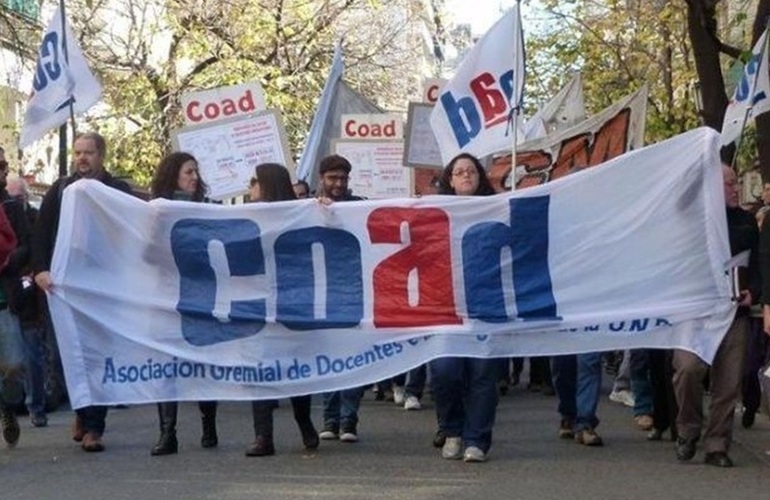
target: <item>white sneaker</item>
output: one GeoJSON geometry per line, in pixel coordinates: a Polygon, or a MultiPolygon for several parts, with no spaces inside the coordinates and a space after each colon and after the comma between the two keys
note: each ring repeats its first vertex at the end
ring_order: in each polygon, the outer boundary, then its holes
{"type": "Polygon", "coordinates": [[[419,410],[421,409],[421,404],[418,398],[410,395],[406,397],[404,404],[404,409],[408,411],[419,410]]]}
{"type": "Polygon", "coordinates": [[[633,394],[627,390],[623,390],[615,391],[613,390],[609,396],[610,401],[617,403],[622,404],[628,407],[634,407],[635,402],[633,394]]]}
{"type": "Polygon", "coordinates": [[[462,443],[460,437],[447,437],[444,445],[442,448],[442,458],[450,460],[456,460],[462,458],[462,443]]]}
{"type": "Polygon", "coordinates": [[[319,438],[322,440],[335,440],[339,438],[339,434],[333,430],[329,429],[323,429],[319,434],[319,438]]]}
{"type": "Polygon", "coordinates": [[[341,442],[353,443],[358,441],[359,439],[355,430],[348,430],[342,432],[339,438],[341,442]]]}
{"type": "Polygon", "coordinates": [[[405,390],[403,387],[395,386],[393,388],[393,399],[395,404],[399,406],[403,405],[405,400],[405,390]]]}
{"type": "Polygon", "coordinates": [[[471,463],[478,463],[487,461],[487,455],[479,448],[474,446],[470,446],[466,448],[463,457],[463,461],[471,463]]]}

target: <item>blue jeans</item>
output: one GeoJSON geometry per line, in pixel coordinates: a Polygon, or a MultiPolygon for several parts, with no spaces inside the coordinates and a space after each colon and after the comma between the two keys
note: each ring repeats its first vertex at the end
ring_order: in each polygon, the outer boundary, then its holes
{"type": "Polygon", "coordinates": [[[26,374],[24,382],[24,388],[26,395],[25,404],[31,416],[45,415],[45,352],[44,348],[45,336],[45,329],[38,327],[21,328],[26,347],[26,374]]]}
{"type": "Polygon", "coordinates": [[[450,357],[437,359],[430,362],[433,392],[435,399],[438,421],[442,431],[448,437],[461,437],[464,445],[477,447],[486,453],[491,446],[492,430],[495,420],[498,397],[497,383],[504,368],[504,359],[485,359],[450,357]]]}
{"type": "Polygon", "coordinates": [[[358,387],[339,391],[323,393],[323,413],[324,429],[333,429],[337,431],[340,429],[356,429],[358,421],[358,412],[360,404],[364,391],[364,387],[358,387]]]}
{"type": "Polygon", "coordinates": [[[554,388],[559,399],[558,410],[562,418],[574,422],[574,428],[577,431],[596,428],[599,424],[599,420],[596,415],[596,411],[600,397],[602,369],[601,362],[601,353],[588,353],[584,354],[559,356],[552,357],[552,373],[554,388]]]}
{"type": "Polygon", "coordinates": [[[653,415],[653,398],[650,367],[650,349],[633,349],[630,354],[630,375],[631,389],[634,396],[634,416],[649,415],[653,415]]]}
{"type": "Polygon", "coordinates": [[[21,389],[25,370],[25,347],[18,318],[7,308],[0,310],[0,381],[2,385],[0,392],[0,406],[14,405],[21,402],[22,393],[21,389]]]}
{"type": "Polygon", "coordinates": [[[405,389],[406,396],[413,396],[419,399],[422,398],[425,386],[427,375],[427,365],[423,364],[409,371],[407,374],[405,389]]]}
{"type": "Polygon", "coordinates": [[[623,358],[618,370],[614,381],[612,390],[613,392],[626,391],[631,390],[630,379],[630,364],[631,360],[630,351],[623,351],[623,358]]]}

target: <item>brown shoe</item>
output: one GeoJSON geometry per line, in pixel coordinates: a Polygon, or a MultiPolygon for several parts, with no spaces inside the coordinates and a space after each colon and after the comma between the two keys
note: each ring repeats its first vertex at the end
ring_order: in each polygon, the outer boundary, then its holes
{"type": "Polygon", "coordinates": [[[634,422],[638,429],[645,431],[648,431],[652,429],[654,424],[653,418],[649,415],[639,415],[634,417],[634,422]]]}
{"type": "Polygon", "coordinates": [[[563,418],[560,423],[560,426],[558,431],[558,435],[560,439],[573,439],[575,436],[573,428],[573,424],[572,420],[563,418]]]}
{"type": "Polygon", "coordinates": [[[581,444],[588,446],[596,447],[603,446],[603,442],[600,436],[592,429],[584,429],[576,432],[574,438],[576,443],[581,444]]]}
{"type": "Polygon", "coordinates": [[[269,456],[276,454],[272,438],[268,436],[258,435],[253,443],[246,449],[245,455],[250,457],[269,456]]]}
{"type": "Polygon", "coordinates": [[[72,438],[75,442],[82,442],[86,433],[86,432],[83,426],[82,421],[78,415],[76,415],[72,424],[71,430],[71,434],[72,438]]]}
{"type": "Polygon", "coordinates": [[[81,446],[84,451],[89,452],[102,452],[105,448],[101,440],[101,436],[92,432],[88,432],[84,435],[81,446]]]}

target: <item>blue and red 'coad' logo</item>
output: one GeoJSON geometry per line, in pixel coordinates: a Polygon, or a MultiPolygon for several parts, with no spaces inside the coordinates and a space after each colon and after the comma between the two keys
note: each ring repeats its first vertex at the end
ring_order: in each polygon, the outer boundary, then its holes
{"type": "Polygon", "coordinates": [[[372,245],[402,245],[402,226],[408,226],[409,242],[379,262],[369,276],[365,276],[360,242],[354,234],[341,229],[314,226],[285,231],[276,238],[271,252],[265,251],[259,225],[250,219],[182,219],[175,224],[171,233],[171,247],[180,276],[178,310],[180,314],[182,334],[191,345],[204,346],[256,335],[266,325],[268,300],[276,312],[275,321],[293,331],[357,327],[364,318],[365,308],[364,281],[371,283],[374,328],[404,328],[462,324],[453,275],[462,268],[466,317],[487,323],[503,323],[515,318],[527,320],[558,320],[549,266],[548,217],[550,197],[541,196],[508,200],[509,222],[483,221],[470,226],[462,235],[461,259],[452,259],[449,213],[437,208],[384,207],[373,210],[367,218],[366,230],[372,245]],[[277,286],[273,295],[258,287],[241,290],[244,296],[232,297],[228,294],[228,281],[265,277],[277,286]],[[208,249],[212,241],[221,245],[224,265],[214,265],[208,249]],[[417,302],[410,301],[409,278],[413,272],[418,276],[417,302]],[[314,247],[322,247],[323,263],[318,269],[313,260],[314,247]],[[504,249],[510,256],[510,266],[503,264],[500,256],[504,249]],[[507,310],[507,297],[514,296],[515,312],[507,310]],[[266,255],[273,255],[273,266],[266,266],[266,255]],[[225,296],[226,311],[217,313],[225,296]],[[225,275],[216,273],[219,268],[226,269],[225,275]],[[320,294],[317,284],[325,289],[320,294]]]}
{"type": "Polygon", "coordinates": [[[487,129],[508,121],[510,104],[513,94],[513,88],[514,70],[509,70],[496,78],[492,74],[485,72],[471,80],[469,86],[472,96],[456,97],[449,91],[444,92],[440,97],[440,101],[445,111],[457,142],[458,147],[463,148],[481,132],[482,128],[487,129]]]}

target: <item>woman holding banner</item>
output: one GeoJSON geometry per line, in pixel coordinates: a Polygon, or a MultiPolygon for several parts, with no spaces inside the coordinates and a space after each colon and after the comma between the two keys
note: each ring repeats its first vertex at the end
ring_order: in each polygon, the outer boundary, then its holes
{"type": "MultiPolygon", "coordinates": [[[[297,200],[287,169],[282,165],[271,163],[265,163],[257,166],[255,170],[256,175],[251,179],[249,196],[252,202],[269,202],[293,200],[297,200]]],[[[255,434],[255,441],[246,449],[245,456],[268,456],[276,454],[273,439],[273,412],[277,404],[277,400],[252,401],[253,422],[255,434]]],[[[319,436],[311,420],[311,395],[290,397],[294,413],[294,417],[301,433],[303,444],[306,450],[316,450],[320,444],[319,436]]]]}
{"type": "MultiPolygon", "coordinates": [[[[203,180],[199,177],[197,160],[190,154],[182,152],[174,152],[163,158],[157,168],[151,184],[151,193],[153,198],[161,198],[173,200],[183,200],[197,202],[203,202],[207,191],[207,187],[203,180]]],[[[151,455],[156,456],[174,454],[178,452],[178,443],[176,435],[176,428],[178,408],[177,401],[158,403],[158,409],[160,424],[160,438],[151,451],[151,455]]],[[[205,448],[217,447],[218,442],[216,427],[217,401],[200,401],[199,405],[202,421],[202,429],[201,446],[205,448]]]]}
{"type": "MultiPolygon", "coordinates": [[[[497,383],[503,370],[504,360],[454,357],[447,357],[431,361],[432,388],[435,399],[440,433],[446,437],[442,450],[442,458],[451,460],[462,459],[466,462],[485,462],[491,445],[492,432],[498,400],[497,383]]],[[[479,160],[470,154],[462,153],[449,162],[439,180],[439,194],[466,196],[486,196],[495,193],[479,160]]]]}

